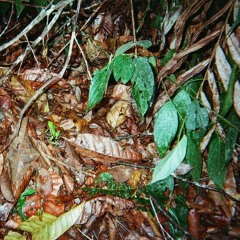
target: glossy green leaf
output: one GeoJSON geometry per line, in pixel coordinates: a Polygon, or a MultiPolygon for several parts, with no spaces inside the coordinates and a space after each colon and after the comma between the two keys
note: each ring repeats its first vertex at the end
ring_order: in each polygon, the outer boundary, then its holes
{"type": "Polygon", "coordinates": [[[131,80],[132,84],[132,92],[133,96],[138,108],[141,115],[142,116],[144,116],[152,102],[153,98],[154,90],[154,78],[153,73],[151,67],[149,63],[146,59],[142,57],[138,57],[133,60],[134,65],[135,67],[135,71],[133,76],[131,80]]]}
{"type": "Polygon", "coordinates": [[[125,44],[124,44],[117,49],[115,53],[115,57],[124,53],[133,47],[137,45],[143,47],[147,49],[148,48],[152,45],[151,41],[149,40],[139,40],[141,41],[132,42],[134,41],[129,42],[125,44]]]}
{"type": "Polygon", "coordinates": [[[118,55],[118,56],[114,58],[113,63],[113,74],[116,81],[118,81],[120,78],[125,85],[129,80],[130,80],[133,75],[134,70],[134,66],[132,58],[128,55],[118,55]]]}
{"type": "Polygon", "coordinates": [[[209,147],[208,164],[208,174],[210,178],[215,184],[218,188],[222,188],[226,178],[227,168],[227,163],[225,157],[225,144],[217,134],[214,134],[214,135],[209,147]]]}
{"type": "Polygon", "coordinates": [[[33,216],[28,219],[20,224],[19,229],[29,232],[32,234],[32,240],[53,240],[58,238],[59,237],[71,227],[81,215],[83,212],[84,207],[85,203],[84,202],[79,205],[73,208],[69,211],[59,217],[56,217],[50,214],[46,213],[43,212],[41,220],[38,216],[33,216]]]}
{"type": "Polygon", "coordinates": [[[152,179],[151,184],[158,181],[166,178],[174,172],[179,166],[184,159],[186,154],[187,144],[187,136],[186,138],[185,134],[181,140],[170,153],[168,153],[166,157],[162,159],[154,169],[153,175],[152,179]]]}
{"type": "Polygon", "coordinates": [[[111,75],[112,69],[112,65],[110,62],[108,65],[99,71],[100,70],[96,70],[94,73],[94,77],[93,77],[89,92],[89,100],[87,108],[87,112],[88,111],[101,101],[107,88],[108,82],[111,75]]]}
{"type": "Polygon", "coordinates": [[[171,143],[177,132],[178,126],[178,118],[177,111],[174,105],[170,100],[169,102],[165,103],[161,109],[160,109],[156,115],[156,118],[154,124],[154,139],[161,157],[163,156],[165,152],[169,149],[171,143]]]}

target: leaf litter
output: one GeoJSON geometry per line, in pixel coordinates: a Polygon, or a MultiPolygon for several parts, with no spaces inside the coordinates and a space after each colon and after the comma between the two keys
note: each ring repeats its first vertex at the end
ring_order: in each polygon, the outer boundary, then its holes
{"type": "Polygon", "coordinates": [[[0,235],[2,239],[79,239],[229,239],[240,238],[239,207],[240,198],[239,187],[239,132],[240,128],[239,91],[239,1],[224,1],[215,5],[207,0],[191,1],[111,1],[69,1],[57,1],[55,5],[47,5],[48,1],[38,2],[43,11],[37,11],[36,6],[30,4],[1,2],[0,41],[0,175],[1,198],[0,207],[0,235]]]}

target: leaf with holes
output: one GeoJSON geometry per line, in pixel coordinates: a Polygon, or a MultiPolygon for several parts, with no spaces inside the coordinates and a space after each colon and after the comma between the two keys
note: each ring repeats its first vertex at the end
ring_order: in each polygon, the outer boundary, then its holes
{"type": "Polygon", "coordinates": [[[134,66],[132,58],[128,55],[118,55],[118,56],[114,58],[113,63],[113,74],[116,81],[117,81],[120,79],[125,84],[130,80],[133,75],[134,70],[134,66]]]}
{"type": "Polygon", "coordinates": [[[140,112],[141,116],[144,116],[152,102],[153,98],[154,90],[154,78],[153,73],[151,67],[149,63],[146,59],[142,57],[138,57],[133,60],[133,62],[135,66],[135,71],[133,76],[131,80],[132,84],[132,93],[135,101],[140,112]]]}

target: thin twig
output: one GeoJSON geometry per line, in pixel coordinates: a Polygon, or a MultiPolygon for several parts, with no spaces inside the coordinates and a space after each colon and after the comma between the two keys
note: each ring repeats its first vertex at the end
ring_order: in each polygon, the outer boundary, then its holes
{"type": "MultiPolygon", "coordinates": [[[[137,41],[136,34],[135,26],[134,13],[133,4],[133,0],[130,0],[131,12],[132,25],[133,39],[135,43],[137,41]]],[[[137,57],[137,47],[135,44],[135,57],[137,57]]]]}
{"type": "Polygon", "coordinates": [[[12,2],[12,7],[10,16],[7,24],[5,28],[0,35],[0,37],[3,35],[8,28],[12,18],[13,13],[13,9],[14,5],[12,2]]]}

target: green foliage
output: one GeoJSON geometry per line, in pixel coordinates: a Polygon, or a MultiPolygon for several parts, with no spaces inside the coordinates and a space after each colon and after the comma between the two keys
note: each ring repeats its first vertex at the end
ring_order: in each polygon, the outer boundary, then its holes
{"type": "Polygon", "coordinates": [[[97,194],[104,195],[119,196],[117,197],[130,198],[134,193],[134,189],[132,189],[130,185],[126,183],[120,183],[114,180],[113,176],[109,173],[105,172],[107,173],[102,173],[96,181],[96,186],[92,188],[83,188],[83,190],[89,192],[89,196],[93,196],[97,194]],[[107,189],[104,185],[104,188],[99,186],[105,183],[107,184],[107,189]]]}
{"type": "MultiPolygon", "coordinates": [[[[181,195],[180,195],[176,197],[175,202],[176,206],[174,208],[170,208],[169,211],[169,213],[173,220],[186,230],[188,229],[188,220],[187,218],[189,209],[188,208],[185,197],[181,195]]],[[[169,221],[169,228],[171,232],[175,239],[184,237],[184,233],[181,231],[171,223],[169,221]]]]}
{"type": "Polygon", "coordinates": [[[221,100],[220,115],[223,117],[227,114],[231,107],[232,107],[233,101],[232,95],[233,95],[234,84],[237,78],[237,73],[238,67],[237,69],[237,64],[234,64],[232,70],[228,87],[227,92],[225,94],[221,94],[221,100]]]}
{"type": "Polygon", "coordinates": [[[171,51],[170,49],[161,61],[161,63],[164,67],[167,63],[167,62],[171,60],[175,53],[176,52],[175,49],[171,49],[171,51]]]}
{"type": "Polygon", "coordinates": [[[56,127],[52,121],[48,121],[48,129],[50,132],[50,136],[49,140],[51,144],[56,145],[57,145],[56,140],[58,140],[60,138],[61,132],[58,130],[56,130],[56,127]]]}
{"type": "Polygon", "coordinates": [[[115,57],[119,55],[123,54],[127,51],[133,47],[138,45],[139,46],[144,47],[145,49],[149,48],[152,44],[151,41],[147,40],[143,40],[139,41],[133,42],[132,41],[125,44],[124,44],[117,49],[115,53],[115,57]]]}
{"type": "Polygon", "coordinates": [[[73,226],[77,219],[82,215],[84,208],[85,203],[84,202],[79,205],[73,208],[69,211],[59,217],[56,217],[50,214],[43,212],[41,220],[38,216],[33,216],[28,219],[20,224],[19,229],[29,232],[32,234],[32,240],[53,240],[58,238],[72,226],[73,226]]]}
{"type": "Polygon", "coordinates": [[[159,204],[163,204],[165,202],[166,198],[166,197],[164,193],[167,190],[165,189],[169,189],[171,195],[173,193],[174,187],[174,178],[171,176],[168,177],[160,181],[155,182],[151,184],[149,184],[145,187],[144,192],[147,196],[150,196],[157,200],[159,204]]]}
{"type": "Polygon", "coordinates": [[[204,129],[208,126],[209,122],[208,112],[207,111],[204,107],[200,107],[200,105],[198,101],[193,101],[189,106],[187,110],[187,112],[186,127],[188,131],[199,129],[204,129]]]}
{"type": "Polygon", "coordinates": [[[99,71],[100,70],[97,70],[94,72],[94,76],[90,87],[89,96],[89,100],[87,110],[88,111],[101,101],[106,90],[108,83],[112,70],[112,65],[110,62],[108,65],[99,71]]]}
{"type": "Polygon", "coordinates": [[[17,209],[18,213],[22,220],[26,220],[28,218],[24,215],[23,210],[22,212],[24,205],[25,207],[26,196],[29,196],[35,193],[36,191],[33,189],[25,189],[25,190],[20,196],[17,203],[17,209]]]}
{"type": "Polygon", "coordinates": [[[215,184],[218,188],[222,188],[226,177],[227,169],[227,164],[225,156],[225,145],[221,138],[215,133],[209,146],[208,165],[208,173],[210,178],[215,184]]]}
{"type": "Polygon", "coordinates": [[[154,90],[154,78],[153,73],[151,67],[149,63],[146,59],[142,57],[138,57],[133,60],[133,61],[135,67],[135,71],[131,80],[132,84],[132,93],[135,101],[140,112],[141,116],[144,116],[152,102],[153,98],[154,90]]]}
{"type": "Polygon", "coordinates": [[[178,126],[178,120],[177,111],[174,105],[170,100],[169,102],[165,103],[161,109],[160,109],[156,115],[156,118],[154,124],[154,139],[156,143],[158,151],[159,151],[160,155],[160,157],[164,155],[164,154],[169,148],[171,143],[177,132],[178,126]]]}
{"type": "Polygon", "coordinates": [[[134,70],[134,66],[132,58],[128,55],[117,55],[119,56],[115,57],[113,67],[113,74],[116,81],[118,81],[121,77],[122,82],[125,84],[132,78],[134,70]]]}
{"type": "MultiPolygon", "coordinates": [[[[102,100],[104,94],[107,88],[108,82],[112,73],[116,81],[123,80],[121,81],[126,84],[131,78],[133,96],[142,117],[144,116],[152,102],[154,93],[154,77],[152,69],[148,60],[142,57],[138,57],[133,59],[128,55],[123,55],[123,53],[135,45],[139,45],[147,48],[151,45],[151,41],[143,40],[134,43],[132,42],[123,45],[116,51],[115,58],[109,64],[99,71],[100,70],[95,71],[90,88],[89,95],[89,100],[87,108],[87,112],[91,109],[102,100]]],[[[150,62],[153,62],[152,58],[150,62]]]]}
{"type": "Polygon", "coordinates": [[[200,150],[200,145],[201,141],[204,136],[205,132],[204,130],[199,130],[195,131],[188,131],[187,134],[188,141],[186,157],[187,161],[193,168],[190,173],[193,178],[194,181],[198,182],[200,179],[202,168],[202,154],[200,150]]]}
{"type": "Polygon", "coordinates": [[[153,176],[150,184],[166,178],[174,172],[179,166],[185,157],[186,153],[187,145],[187,137],[184,135],[180,142],[175,147],[171,152],[166,155],[166,157],[161,160],[154,169],[153,176]]]}

